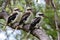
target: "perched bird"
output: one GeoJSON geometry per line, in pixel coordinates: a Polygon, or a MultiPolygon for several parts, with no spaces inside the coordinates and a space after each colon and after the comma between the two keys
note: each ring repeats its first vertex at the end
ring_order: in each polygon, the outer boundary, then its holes
{"type": "Polygon", "coordinates": [[[31,31],[35,29],[35,28],[39,28],[40,27],[44,17],[44,14],[40,12],[39,11],[36,15],[36,17],[31,21],[30,25],[30,29],[31,31]]]}
{"type": "Polygon", "coordinates": [[[7,25],[14,24],[12,23],[19,22],[20,21],[22,16],[22,13],[18,8],[14,8],[13,11],[13,13],[9,16],[7,21],[7,25]]]}
{"type": "Polygon", "coordinates": [[[32,20],[34,15],[33,14],[31,7],[27,7],[26,11],[25,12],[20,21],[19,24],[19,25],[23,24],[22,25],[24,24],[31,23],[31,19],[32,20]]]}
{"type": "Polygon", "coordinates": [[[35,18],[31,20],[31,23],[29,23],[22,26],[27,30],[25,31],[28,31],[27,37],[30,33],[32,33],[34,29],[38,29],[40,27],[44,17],[44,14],[40,12],[38,12],[35,17],[35,18]]]}
{"type": "Polygon", "coordinates": [[[27,19],[26,18],[25,24],[30,23],[32,22],[30,21],[34,18],[33,9],[32,7],[27,7],[25,14],[26,13],[27,16],[29,11],[30,14],[27,19]]]}

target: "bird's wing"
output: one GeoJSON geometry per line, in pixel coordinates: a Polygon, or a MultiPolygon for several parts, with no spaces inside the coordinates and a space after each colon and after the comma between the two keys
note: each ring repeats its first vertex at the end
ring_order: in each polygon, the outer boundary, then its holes
{"type": "Polygon", "coordinates": [[[20,24],[25,22],[30,15],[30,13],[25,13],[22,17],[20,22],[18,23],[20,24]]]}
{"type": "Polygon", "coordinates": [[[41,18],[39,17],[35,17],[37,18],[34,18],[30,25],[30,27],[31,33],[35,28],[36,24],[40,22],[41,18]]]}
{"type": "Polygon", "coordinates": [[[8,17],[7,24],[8,24],[13,20],[15,19],[18,14],[16,13],[13,14],[8,17]]]}
{"type": "Polygon", "coordinates": [[[34,26],[38,23],[40,23],[38,22],[42,19],[40,17],[36,17],[36,19],[35,17],[31,23],[32,26],[34,26]]]}

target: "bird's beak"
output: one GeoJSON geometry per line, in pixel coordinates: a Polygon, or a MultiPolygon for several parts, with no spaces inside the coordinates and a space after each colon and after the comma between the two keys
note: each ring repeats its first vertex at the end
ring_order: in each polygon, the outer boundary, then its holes
{"type": "Polygon", "coordinates": [[[48,18],[48,17],[44,15],[43,17],[48,18]]]}

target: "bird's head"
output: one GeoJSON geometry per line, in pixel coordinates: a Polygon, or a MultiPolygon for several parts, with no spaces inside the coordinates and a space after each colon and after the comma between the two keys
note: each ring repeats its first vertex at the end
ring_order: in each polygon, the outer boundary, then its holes
{"type": "Polygon", "coordinates": [[[38,12],[37,14],[36,12],[36,17],[42,17],[49,18],[42,13],[43,12],[38,12]]]}
{"type": "Polygon", "coordinates": [[[20,11],[19,8],[14,8],[13,11],[20,11]]]}
{"type": "Polygon", "coordinates": [[[44,15],[44,14],[40,12],[38,12],[37,14],[36,12],[36,17],[42,17],[43,19],[44,15]]]}
{"type": "Polygon", "coordinates": [[[19,13],[20,12],[19,8],[14,8],[13,11],[13,13],[19,13]]]}
{"type": "Polygon", "coordinates": [[[31,11],[32,12],[33,11],[32,7],[28,7],[27,6],[26,11],[31,11]]]}

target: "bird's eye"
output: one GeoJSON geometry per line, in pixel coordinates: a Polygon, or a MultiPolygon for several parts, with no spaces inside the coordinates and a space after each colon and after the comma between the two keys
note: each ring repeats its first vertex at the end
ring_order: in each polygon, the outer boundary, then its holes
{"type": "Polygon", "coordinates": [[[45,14],[39,14],[39,16],[43,16],[45,14]]]}
{"type": "Polygon", "coordinates": [[[29,10],[33,10],[31,9],[26,9],[29,10]]]}
{"type": "Polygon", "coordinates": [[[15,9],[17,10],[13,10],[15,11],[19,11],[19,9],[15,9]]]}
{"type": "Polygon", "coordinates": [[[18,13],[13,13],[16,14],[18,13]]]}

